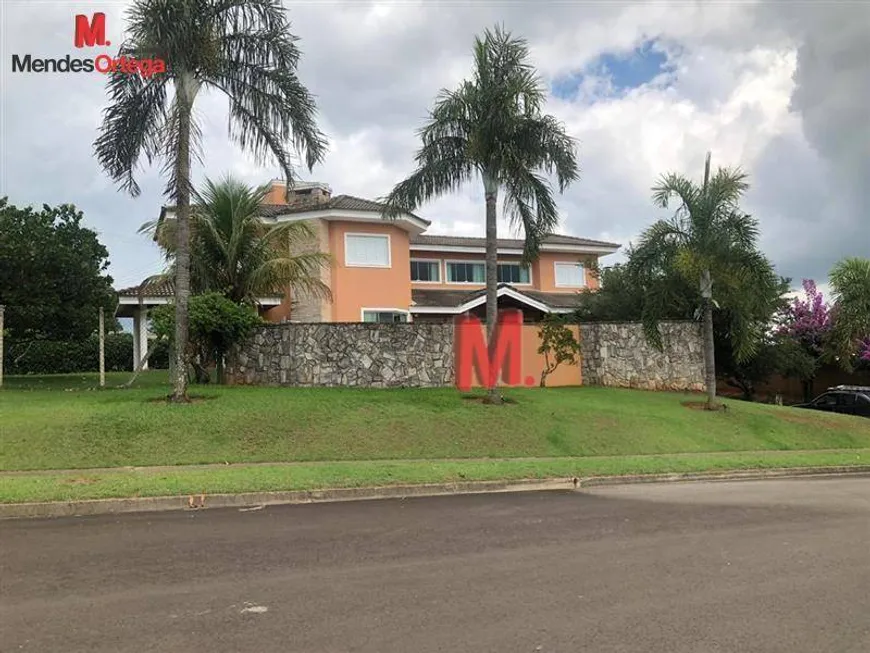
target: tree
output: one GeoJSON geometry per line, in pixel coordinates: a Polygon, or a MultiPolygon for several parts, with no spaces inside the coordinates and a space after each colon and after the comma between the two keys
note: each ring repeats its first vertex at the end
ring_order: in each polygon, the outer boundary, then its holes
{"type": "MultiPolygon", "coordinates": [[[[680,320],[691,319],[694,308],[693,299],[693,290],[679,274],[672,270],[663,270],[640,277],[632,274],[627,264],[617,264],[599,271],[600,282],[598,290],[584,289],[579,293],[577,309],[573,315],[576,322],[629,322],[642,320],[644,303],[654,297],[661,306],[656,315],[662,320],[680,320]]],[[[626,251],[630,262],[633,250],[630,246],[626,251]]]]}
{"type": "Polygon", "coordinates": [[[187,402],[186,346],[188,335],[190,280],[189,226],[191,157],[198,156],[200,131],[193,115],[194,102],[202,89],[215,89],[229,98],[229,134],[239,145],[261,159],[274,155],[290,187],[294,173],[288,145],[303,153],[309,170],[323,158],[327,143],[315,124],[316,108],[312,97],[297,77],[296,70],[300,54],[283,6],[276,0],[137,0],[128,11],[129,40],[120,47],[120,55],[140,59],[163,59],[169,70],[158,75],[118,74],[108,75],[109,102],[95,146],[97,158],[110,177],[136,197],[140,192],[133,173],[141,159],[162,158],[169,178],[166,193],[175,204],[176,228],[175,334],[177,361],[171,401],[187,402]],[[170,86],[175,90],[169,99],[170,86]]]}
{"type": "Polygon", "coordinates": [[[564,316],[557,316],[550,313],[544,320],[539,330],[539,335],[541,342],[537,352],[544,355],[546,365],[542,371],[539,384],[542,388],[546,386],[546,379],[552,373],[563,363],[577,364],[581,348],[580,344],[569,327],[567,320],[564,316]]]}
{"type": "MultiPolygon", "coordinates": [[[[213,362],[216,366],[218,382],[223,383],[223,362],[226,354],[232,346],[247,337],[253,328],[262,323],[256,312],[247,306],[241,306],[216,291],[193,296],[190,300],[190,338],[188,344],[189,354],[194,363],[197,382],[208,382],[209,378],[207,369],[213,362]]],[[[152,317],[152,327],[158,339],[166,338],[171,340],[174,336],[174,312],[171,307],[161,306],[154,310],[152,317]]]]}
{"type": "Polygon", "coordinates": [[[805,279],[802,284],[805,298],[797,297],[783,308],[777,320],[779,324],[776,333],[780,339],[786,339],[794,343],[803,354],[790,353],[789,359],[795,359],[786,366],[786,376],[792,376],[801,380],[804,392],[805,400],[809,400],[812,393],[813,380],[824,359],[830,355],[830,342],[833,324],[832,311],[813,280],[805,279]]]}
{"type": "Polygon", "coordinates": [[[870,258],[847,257],[836,263],[829,276],[835,299],[833,328],[832,333],[832,347],[841,365],[845,370],[850,371],[854,368],[853,360],[870,361],[870,258]]]}
{"type": "MultiPolygon", "coordinates": [[[[330,297],[329,287],[320,280],[321,269],[330,264],[330,256],[318,251],[303,251],[314,239],[314,232],[306,222],[290,222],[277,225],[264,225],[259,216],[259,210],[268,190],[267,186],[252,188],[231,176],[217,183],[207,179],[202,193],[195,193],[196,204],[191,215],[191,284],[193,293],[218,292],[237,304],[255,305],[258,298],[290,289],[318,297],[330,297]]],[[[170,260],[174,260],[175,221],[158,221],[147,222],[139,231],[155,234],[167,250],[170,260]]]]}
{"type": "Polygon", "coordinates": [[[7,352],[11,360],[23,354],[32,343],[39,340],[68,341],[81,342],[96,332],[98,321],[98,313],[101,306],[111,315],[117,301],[112,285],[112,279],[106,272],[109,264],[107,251],[95,232],[83,226],[83,213],[70,204],[51,207],[44,205],[40,211],[11,205],[5,197],[0,200],[0,303],[6,305],[5,324],[7,352]]]}
{"type": "MultiPolygon", "coordinates": [[[[675,270],[688,282],[696,286],[700,294],[699,314],[702,318],[708,409],[717,408],[713,313],[724,301],[732,307],[729,329],[733,342],[735,358],[739,361],[748,360],[758,350],[765,326],[745,318],[757,312],[760,294],[746,289],[778,285],[781,280],[773,273],[771,264],[756,248],[758,233],[757,220],[739,210],[739,201],[748,187],[746,175],[738,169],[719,168],[711,177],[709,152],[705,166],[703,183],[699,185],[676,172],[663,175],[653,189],[653,201],[659,208],[667,208],[674,198],[680,204],[672,218],[659,221],[644,231],[630,261],[630,267],[637,278],[649,278],[664,269],[675,270]],[[714,279],[717,285],[716,295],[720,301],[714,298],[714,279]]],[[[657,327],[663,303],[653,296],[644,300],[644,320],[649,338],[655,340],[658,334],[657,327]]]]}
{"type": "MultiPolygon", "coordinates": [[[[486,246],[486,321],[489,346],[494,348],[497,319],[497,204],[500,189],[504,190],[504,209],[512,225],[521,227],[525,236],[524,259],[527,263],[537,256],[541,240],[558,226],[558,216],[552,185],[546,175],[556,175],[560,192],[579,177],[574,140],[566,134],[564,126],[552,116],[540,113],[547,93],[530,61],[526,41],[497,28],[474,40],[474,79],[464,81],[455,91],[442,90],[438,96],[428,122],[419,132],[422,144],[415,157],[417,168],[409,177],[397,184],[385,200],[385,218],[414,210],[423,202],[454,190],[478,177],[482,180],[485,200],[486,246]]],[[[497,387],[488,390],[488,403],[502,403],[497,387]]]]}

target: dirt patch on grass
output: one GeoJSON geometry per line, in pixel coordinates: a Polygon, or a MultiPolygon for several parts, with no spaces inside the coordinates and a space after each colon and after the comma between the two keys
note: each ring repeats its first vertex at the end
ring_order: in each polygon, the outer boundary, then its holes
{"type": "MultiPolygon", "coordinates": [[[[464,400],[485,405],[492,405],[486,402],[486,396],[467,395],[463,395],[462,398],[464,400]]],[[[517,401],[511,398],[507,397],[502,397],[502,403],[506,405],[514,405],[518,403],[517,401]]]]}
{"type": "Polygon", "coordinates": [[[682,401],[680,405],[693,410],[709,410],[712,412],[728,411],[728,406],[721,403],[714,404],[712,408],[708,408],[707,401],[682,401]]]}
{"type": "MultiPolygon", "coordinates": [[[[189,395],[189,404],[195,404],[202,403],[207,401],[217,399],[219,395],[189,395]]],[[[163,396],[144,400],[148,403],[157,403],[170,404],[170,398],[167,396],[163,396]]]]}
{"type": "Polygon", "coordinates": [[[92,477],[75,477],[64,480],[63,483],[69,485],[91,485],[97,482],[99,479],[92,477]]]}

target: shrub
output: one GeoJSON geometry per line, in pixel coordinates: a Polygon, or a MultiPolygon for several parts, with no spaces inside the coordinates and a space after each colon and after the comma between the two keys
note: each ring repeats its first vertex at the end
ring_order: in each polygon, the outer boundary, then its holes
{"type": "MultiPolygon", "coordinates": [[[[6,343],[4,354],[4,371],[9,374],[51,374],[89,372],[99,371],[99,339],[96,334],[82,341],[61,341],[39,340],[28,343],[6,343]]],[[[106,371],[132,371],[133,337],[128,333],[113,333],[106,335],[105,346],[105,361],[106,371]]]]}

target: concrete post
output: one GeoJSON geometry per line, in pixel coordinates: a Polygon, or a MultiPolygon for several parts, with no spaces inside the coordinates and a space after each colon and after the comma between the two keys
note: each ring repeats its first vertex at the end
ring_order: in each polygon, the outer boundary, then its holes
{"type": "Polygon", "coordinates": [[[105,333],[104,308],[100,306],[99,313],[99,363],[100,383],[100,387],[105,387],[105,333]]]}
{"type": "MultiPolygon", "coordinates": [[[[143,308],[140,309],[141,313],[139,325],[140,331],[139,338],[140,346],[140,361],[148,355],[148,334],[147,325],[148,309],[143,308]]],[[[148,370],[148,363],[146,359],[142,367],[143,370],[148,370]]]]}
{"type": "Polygon", "coordinates": [[[133,328],[132,332],[133,338],[133,365],[132,370],[136,370],[141,359],[140,327],[141,309],[135,309],[133,316],[133,328]]]}
{"type": "Polygon", "coordinates": [[[5,306],[0,304],[0,387],[2,387],[3,381],[4,342],[3,334],[4,330],[4,322],[5,306]]]}

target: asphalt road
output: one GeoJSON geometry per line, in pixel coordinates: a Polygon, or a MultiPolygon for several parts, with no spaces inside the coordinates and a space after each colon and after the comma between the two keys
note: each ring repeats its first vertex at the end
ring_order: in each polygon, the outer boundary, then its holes
{"type": "Polygon", "coordinates": [[[0,522],[0,650],[51,652],[341,652],[666,652],[862,652],[870,651],[870,479],[855,479],[628,486],[586,491],[400,500],[276,507],[244,512],[232,510],[0,522]]]}

